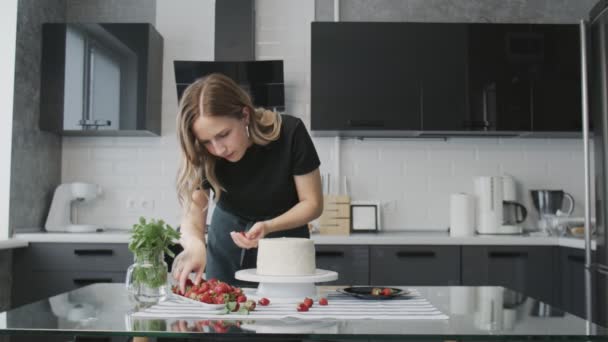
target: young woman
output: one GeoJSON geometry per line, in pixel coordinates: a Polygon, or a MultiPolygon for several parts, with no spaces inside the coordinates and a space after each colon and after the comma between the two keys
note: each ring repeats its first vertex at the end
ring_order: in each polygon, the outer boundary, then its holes
{"type": "Polygon", "coordinates": [[[204,271],[208,279],[213,278],[235,284],[234,274],[238,269],[255,267],[258,239],[276,237],[309,237],[307,223],[320,216],[323,208],[318,155],[302,121],[297,118],[262,109],[255,109],[248,94],[229,78],[220,74],[212,74],[188,86],[181,99],[177,119],[177,129],[182,155],[182,159],[177,182],[177,191],[184,213],[180,227],[182,236],[180,242],[184,250],[173,262],[173,275],[183,291],[186,279],[191,272],[196,272],[195,283],[199,283],[204,271]],[[216,204],[209,229],[205,227],[207,209],[211,190],[216,204]],[[206,245],[204,233],[208,234],[206,245]]]}

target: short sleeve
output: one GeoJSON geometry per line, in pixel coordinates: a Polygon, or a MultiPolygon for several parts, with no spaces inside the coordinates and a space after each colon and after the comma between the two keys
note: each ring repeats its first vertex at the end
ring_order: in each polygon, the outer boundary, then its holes
{"type": "Polygon", "coordinates": [[[312,140],[302,121],[298,119],[297,125],[296,125],[292,142],[292,171],[293,175],[303,175],[312,172],[320,166],[320,161],[312,140]]]}

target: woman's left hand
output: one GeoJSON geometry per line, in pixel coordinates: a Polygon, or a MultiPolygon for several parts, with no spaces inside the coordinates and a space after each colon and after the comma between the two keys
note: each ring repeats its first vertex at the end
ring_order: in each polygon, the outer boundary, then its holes
{"type": "Polygon", "coordinates": [[[236,245],[242,248],[250,249],[251,248],[256,248],[260,239],[264,238],[269,224],[265,221],[260,222],[256,222],[247,232],[231,232],[231,236],[236,245]]]}

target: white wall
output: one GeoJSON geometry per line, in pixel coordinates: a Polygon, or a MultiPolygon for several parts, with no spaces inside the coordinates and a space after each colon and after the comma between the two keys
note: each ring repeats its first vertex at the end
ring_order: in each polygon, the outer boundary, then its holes
{"type": "Polygon", "coordinates": [[[101,185],[104,191],[103,197],[95,203],[79,205],[77,212],[78,222],[99,222],[111,227],[127,228],[137,221],[140,215],[153,218],[161,218],[171,224],[177,224],[179,217],[179,209],[174,184],[179,155],[175,127],[175,118],[177,110],[177,98],[173,65],[175,59],[194,60],[213,60],[214,52],[214,26],[215,0],[181,0],[177,2],[169,0],[157,0],[156,9],[157,16],[155,26],[164,39],[162,133],[162,137],[106,138],[64,138],[63,143],[62,172],[62,182],[84,181],[93,182],[101,185]],[[133,203],[135,208],[128,208],[129,203],[133,203]]]}
{"type": "MultiPolygon", "coordinates": [[[[340,165],[342,174],[349,177],[353,200],[379,199],[384,201],[383,223],[386,229],[446,229],[448,224],[448,198],[450,193],[459,191],[472,192],[473,176],[509,173],[520,182],[520,195],[530,209],[528,188],[560,188],[571,192],[581,205],[583,194],[582,144],[576,140],[508,139],[456,139],[447,141],[419,140],[341,140],[340,165]]],[[[140,214],[176,222],[179,213],[173,185],[178,159],[174,119],[177,106],[172,63],[173,59],[211,60],[213,56],[213,1],[179,1],[179,10],[167,0],[158,0],[157,28],[165,39],[165,60],[163,100],[163,136],[159,138],[101,138],[95,139],[65,138],[63,150],[63,181],[87,180],[100,183],[106,191],[106,198],[94,207],[81,209],[77,212],[82,221],[98,221],[114,226],[129,227],[140,214]],[[126,209],[129,198],[141,205],[141,199],[154,201],[154,209],[126,209]]],[[[256,5],[256,59],[284,59],[287,112],[300,117],[308,124],[310,116],[310,22],[315,19],[314,1],[257,0],[256,5]]],[[[314,138],[322,163],[322,172],[332,172],[336,155],[333,138],[314,138]]],[[[579,205],[577,213],[582,213],[579,205]]]]}
{"type": "Polygon", "coordinates": [[[7,0],[2,2],[0,14],[0,46],[2,46],[2,52],[0,55],[0,74],[4,75],[0,80],[0,111],[2,119],[0,123],[0,235],[0,239],[7,239],[9,234],[9,213],[12,139],[13,117],[14,82],[17,18],[18,0],[7,0]]]}

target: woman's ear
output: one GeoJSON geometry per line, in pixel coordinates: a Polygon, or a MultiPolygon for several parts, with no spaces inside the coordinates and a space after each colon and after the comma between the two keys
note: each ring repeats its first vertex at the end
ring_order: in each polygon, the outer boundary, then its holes
{"type": "Polygon", "coordinates": [[[244,120],[246,125],[248,125],[250,121],[251,115],[250,111],[248,107],[243,107],[242,112],[243,116],[243,120],[244,120]]]}

